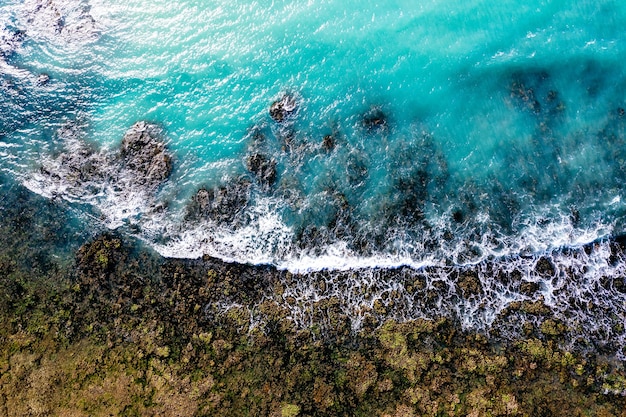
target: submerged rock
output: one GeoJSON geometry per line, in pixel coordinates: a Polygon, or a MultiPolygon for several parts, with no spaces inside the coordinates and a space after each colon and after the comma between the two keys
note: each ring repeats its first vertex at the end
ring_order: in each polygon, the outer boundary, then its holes
{"type": "Polygon", "coordinates": [[[289,117],[293,115],[297,110],[298,106],[297,101],[295,96],[289,93],[284,93],[280,98],[272,103],[269,110],[270,115],[272,119],[278,123],[282,123],[289,117]]]}
{"type": "Polygon", "coordinates": [[[345,163],[347,178],[351,185],[358,185],[364,182],[368,175],[368,170],[367,161],[364,154],[355,151],[349,154],[345,163]]]}
{"type": "Polygon", "coordinates": [[[363,115],[362,122],[363,127],[370,131],[377,131],[386,129],[388,126],[388,120],[386,114],[378,107],[374,107],[363,115]]]}
{"type": "Polygon", "coordinates": [[[336,141],[334,136],[330,134],[329,135],[325,135],[322,142],[322,146],[326,151],[330,151],[334,149],[336,141]]]}
{"type": "Polygon", "coordinates": [[[36,85],[41,87],[42,86],[46,86],[50,81],[50,77],[48,74],[42,73],[37,78],[36,85]]]}
{"type": "Polygon", "coordinates": [[[554,119],[565,110],[565,104],[560,98],[558,91],[553,87],[548,71],[537,71],[517,72],[512,75],[512,80],[510,86],[510,96],[520,109],[530,112],[540,117],[540,121],[547,127],[556,120],[554,119]]]}
{"type": "Polygon", "coordinates": [[[264,186],[270,186],[274,184],[277,178],[276,163],[275,159],[268,159],[268,157],[260,153],[255,153],[247,157],[246,164],[247,168],[255,177],[260,184],[264,186]]]}
{"type": "Polygon", "coordinates": [[[157,185],[168,178],[172,169],[172,157],[167,151],[162,140],[162,129],[156,125],[141,121],[132,126],[124,136],[120,151],[120,155],[127,168],[133,171],[137,174],[137,182],[148,185],[157,185]]]}

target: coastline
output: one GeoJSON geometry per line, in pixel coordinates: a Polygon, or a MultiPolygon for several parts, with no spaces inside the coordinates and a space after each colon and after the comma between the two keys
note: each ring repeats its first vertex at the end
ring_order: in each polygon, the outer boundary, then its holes
{"type": "MultiPolygon", "coordinates": [[[[539,302],[525,302],[498,318],[516,317],[510,324],[522,326],[523,336],[513,340],[482,332],[465,331],[456,319],[443,316],[402,322],[387,315],[388,304],[374,307],[356,332],[337,298],[329,297],[312,304],[310,325],[298,324],[285,304],[275,302],[284,298],[284,282],[311,279],[268,267],[231,264],[214,259],[184,260],[162,258],[138,243],[106,231],[91,237],[68,229],[64,203],[43,199],[16,185],[2,206],[1,301],[0,407],[5,415],[280,415],[402,415],[626,415],[626,373],[624,363],[602,350],[580,345],[568,350],[561,345],[569,330],[539,302]],[[60,242],[74,242],[64,249],[69,256],[66,261],[51,249],[60,242]]],[[[467,276],[461,280],[470,297],[477,283],[467,276]]],[[[616,240],[614,250],[624,250],[616,240]]]]}

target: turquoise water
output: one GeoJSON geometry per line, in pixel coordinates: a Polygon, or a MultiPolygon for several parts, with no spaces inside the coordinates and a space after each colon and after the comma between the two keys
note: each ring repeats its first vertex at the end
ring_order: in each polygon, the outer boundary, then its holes
{"type": "Polygon", "coordinates": [[[36,1],[4,2],[0,10],[3,24],[1,147],[4,168],[37,193],[92,206],[105,224],[139,236],[167,256],[196,257],[206,253],[222,258],[299,269],[386,265],[465,264],[499,256],[542,252],[623,232],[624,134],[624,33],[626,6],[614,1],[569,1],[497,2],[485,1],[388,2],[382,5],[332,1],[288,2],[127,1],[53,2],[42,8],[36,1]],[[125,132],[139,119],[161,124],[175,166],[169,180],[157,190],[134,189],[132,178],[69,182],[62,155],[87,147],[98,153],[111,172],[119,169],[105,157],[118,147],[125,132]],[[223,185],[243,194],[237,219],[189,218],[187,208],[200,188],[213,189],[223,185]],[[276,181],[265,188],[246,167],[246,158],[256,153],[275,163],[276,181]],[[298,109],[283,123],[274,122],[268,112],[270,104],[285,94],[295,97],[298,109]],[[242,176],[253,182],[251,188],[236,190],[242,176]],[[333,149],[323,147],[324,136],[332,135],[333,149]],[[364,126],[374,114],[382,124],[364,126]],[[48,74],[49,83],[38,82],[40,74],[48,74]]]}

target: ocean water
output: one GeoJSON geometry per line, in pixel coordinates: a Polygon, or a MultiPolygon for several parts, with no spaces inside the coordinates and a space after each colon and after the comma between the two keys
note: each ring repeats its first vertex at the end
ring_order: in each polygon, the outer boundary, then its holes
{"type": "MultiPolygon", "coordinates": [[[[205,254],[226,260],[272,265],[295,272],[408,266],[457,268],[516,265],[528,279],[542,282],[541,297],[562,312],[568,311],[568,296],[591,290],[602,276],[620,276],[623,264],[610,264],[607,238],[626,233],[626,72],[626,3],[607,0],[535,0],[524,2],[483,0],[358,2],[329,0],[306,1],[112,0],[71,1],[3,0],[0,4],[0,169],[37,194],[70,202],[88,225],[102,225],[139,238],[167,257],[197,258],[205,254]],[[120,164],[119,147],[126,132],[139,120],[156,124],[173,161],[168,180],[149,187],[120,164]],[[548,256],[556,266],[554,280],[532,275],[538,258],[548,256]],[[271,117],[269,106],[280,100],[293,106],[280,122],[271,117]],[[578,268],[588,284],[566,283],[568,268],[578,268]],[[581,249],[592,241],[602,246],[592,257],[581,249]],[[562,252],[566,249],[580,254],[576,260],[562,252]]],[[[526,296],[497,286],[487,271],[480,275],[484,287],[495,287],[489,312],[473,318],[473,309],[451,305],[470,327],[488,323],[507,305],[526,296]]],[[[616,312],[606,325],[625,320],[626,298],[620,291],[610,291],[599,301],[616,312]]],[[[417,317],[421,307],[406,307],[417,317]]]]}

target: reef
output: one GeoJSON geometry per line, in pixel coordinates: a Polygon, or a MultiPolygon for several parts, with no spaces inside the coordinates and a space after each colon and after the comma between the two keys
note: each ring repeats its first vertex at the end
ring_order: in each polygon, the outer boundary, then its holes
{"type": "Polygon", "coordinates": [[[165,148],[164,144],[160,139],[162,135],[161,129],[158,126],[141,121],[134,124],[126,133],[123,138],[120,150],[120,156],[124,164],[129,170],[133,172],[137,182],[152,186],[157,185],[168,178],[172,170],[172,158],[165,148]]]}
{"type": "MultiPolygon", "coordinates": [[[[61,200],[45,200],[19,186],[2,183],[3,191],[11,190],[1,207],[0,244],[0,414],[8,416],[84,415],[271,416],[340,416],[344,415],[391,416],[626,416],[626,372],[623,362],[596,350],[568,349],[560,343],[570,330],[539,299],[512,306],[498,318],[503,321],[525,316],[525,336],[510,340],[499,339],[497,335],[466,331],[451,316],[403,321],[388,316],[398,296],[391,294],[375,303],[358,331],[335,297],[321,298],[310,306],[312,318],[306,326],[297,323],[287,306],[302,302],[292,296],[288,286],[309,280],[322,294],[332,291],[323,273],[295,275],[269,267],[234,264],[207,257],[195,260],[164,259],[135,241],[109,231],[87,236],[82,228],[71,227],[71,215],[61,200]]],[[[486,290],[472,269],[457,273],[455,280],[463,297],[472,298],[486,290]]],[[[429,271],[396,270],[387,272],[411,278],[410,291],[432,291],[437,285],[427,285],[429,271]]],[[[546,257],[536,260],[536,274],[551,275],[555,267],[546,257]]],[[[526,283],[513,273],[499,278],[494,270],[494,280],[526,283]]],[[[616,239],[612,247],[618,257],[624,251],[623,240],[616,239]]],[[[623,290],[623,279],[605,284],[623,290]]],[[[343,282],[349,286],[349,278],[360,271],[346,272],[343,282]]]]}

